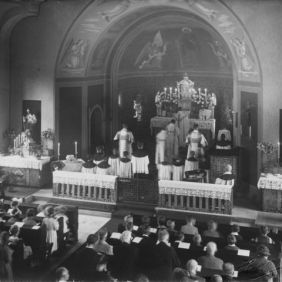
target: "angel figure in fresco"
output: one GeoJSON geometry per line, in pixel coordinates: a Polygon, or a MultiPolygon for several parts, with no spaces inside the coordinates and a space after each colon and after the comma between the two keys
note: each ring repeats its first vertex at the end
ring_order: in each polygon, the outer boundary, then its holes
{"type": "Polygon", "coordinates": [[[140,53],[135,63],[135,66],[138,66],[139,69],[150,68],[161,68],[162,60],[163,56],[166,54],[167,48],[167,44],[163,42],[162,36],[160,31],[158,31],[153,40],[153,42],[148,42],[144,47],[140,53]]]}
{"type": "Polygon", "coordinates": [[[230,62],[228,57],[222,46],[218,41],[214,41],[213,43],[209,42],[208,43],[211,49],[214,54],[218,59],[220,64],[220,67],[223,68],[229,66],[229,64],[230,62]]]}
{"type": "Polygon", "coordinates": [[[79,40],[71,40],[71,41],[66,49],[65,54],[62,61],[63,63],[63,67],[69,69],[75,69],[82,68],[84,65],[84,61],[85,55],[87,51],[88,43],[87,41],[82,39],[77,39],[79,40]]]}
{"type": "Polygon", "coordinates": [[[241,61],[241,65],[242,71],[249,72],[253,71],[254,65],[254,64],[251,59],[248,55],[247,53],[247,49],[245,41],[238,38],[233,38],[231,41],[236,51],[237,55],[240,59],[241,61]]]}

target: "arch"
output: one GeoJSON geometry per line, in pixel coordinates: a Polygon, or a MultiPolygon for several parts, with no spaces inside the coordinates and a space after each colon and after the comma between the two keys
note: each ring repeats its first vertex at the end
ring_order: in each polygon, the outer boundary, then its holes
{"type": "MultiPolygon", "coordinates": [[[[233,89],[234,97],[233,106],[234,120],[240,120],[240,106],[241,102],[239,93],[245,89],[250,89],[258,94],[260,107],[262,107],[262,92],[261,88],[262,80],[262,74],[258,56],[250,37],[247,32],[243,24],[228,6],[223,3],[219,0],[212,1],[202,0],[197,1],[193,0],[124,0],[120,1],[112,0],[107,1],[102,0],[91,3],[82,11],[69,30],[65,37],[57,58],[56,69],[56,77],[58,81],[76,78],[90,81],[92,79],[99,79],[104,81],[104,91],[105,93],[103,110],[106,115],[107,111],[107,104],[117,102],[110,99],[109,94],[113,92],[115,86],[108,82],[112,80],[113,73],[108,73],[105,62],[109,62],[117,42],[122,35],[124,30],[127,30],[143,17],[151,13],[156,10],[179,10],[195,16],[200,19],[214,30],[221,36],[229,50],[232,59],[233,71],[233,89]],[[97,49],[99,52],[100,59],[94,58],[97,68],[93,67],[93,58],[97,49]]],[[[238,122],[234,122],[234,128],[236,144],[240,144],[240,132],[238,122]]],[[[116,113],[110,116],[110,121],[111,133],[116,129],[115,118],[116,113]]],[[[261,128],[258,135],[262,135],[261,128]]]]}

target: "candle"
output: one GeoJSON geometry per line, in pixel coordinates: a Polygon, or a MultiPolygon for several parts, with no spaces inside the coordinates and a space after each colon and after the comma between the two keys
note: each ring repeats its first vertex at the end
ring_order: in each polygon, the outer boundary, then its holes
{"type": "Polygon", "coordinates": [[[205,88],[205,94],[207,94],[207,88],[205,88]]]}
{"type": "Polygon", "coordinates": [[[280,142],[278,142],[277,146],[278,144],[278,152],[277,150],[278,154],[277,152],[278,156],[278,164],[279,166],[280,154],[280,142]]]}
{"type": "Polygon", "coordinates": [[[164,91],[166,93],[167,88],[165,86],[164,91]]]}
{"type": "Polygon", "coordinates": [[[14,149],[16,149],[16,140],[14,138],[14,149]]]}
{"type": "Polygon", "coordinates": [[[200,93],[201,92],[201,88],[198,88],[198,92],[200,93]]]}
{"type": "Polygon", "coordinates": [[[75,155],[77,155],[77,141],[75,141],[75,155]]]}
{"type": "Polygon", "coordinates": [[[58,142],[57,147],[57,152],[58,158],[59,160],[60,152],[60,142],[58,142]]]}
{"type": "Polygon", "coordinates": [[[172,93],[172,87],[168,88],[170,89],[170,93],[172,93]]]}

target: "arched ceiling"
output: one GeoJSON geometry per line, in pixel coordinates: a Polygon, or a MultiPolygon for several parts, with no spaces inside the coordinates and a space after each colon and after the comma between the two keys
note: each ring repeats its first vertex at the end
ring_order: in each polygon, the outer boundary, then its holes
{"type": "MultiPolygon", "coordinates": [[[[136,41],[146,37],[152,43],[155,36],[166,24],[171,26],[171,36],[161,33],[162,37],[171,38],[167,41],[176,40],[176,35],[183,40],[189,48],[195,58],[189,64],[195,66],[213,67],[220,63],[215,61],[220,59],[216,54],[221,48],[231,60],[238,80],[260,82],[260,69],[255,50],[242,24],[233,13],[221,1],[215,0],[211,1],[203,0],[124,0],[120,1],[114,0],[99,0],[90,4],[74,23],[66,36],[57,61],[57,77],[85,77],[100,74],[106,61],[110,58],[107,54],[113,54],[122,33],[126,30],[130,33],[130,28],[144,17],[153,18],[155,11],[158,11],[159,16],[155,18],[155,24],[148,25],[145,29],[154,27],[153,31],[147,30],[147,35],[141,33],[136,33],[136,41]],[[181,9],[182,14],[177,21],[172,15],[181,9]],[[221,45],[214,48],[209,45],[210,41],[217,42],[221,45]],[[182,32],[182,24],[186,25],[186,17],[189,27],[186,31],[182,32]],[[162,18],[162,12],[166,13],[167,21],[162,18]],[[195,52],[191,49],[194,43],[195,52]],[[197,26],[192,25],[197,22],[197,26]]],[[[178,61],[183,61],[183,52],[177,51],[178,61]]],[[[121,62],[121,70],[128,68],[121,62]]],[[[172,49],[178,48],[173,45],[172,49]]],[[[131,57],[131,62],[135,61],[131,57]]]]}

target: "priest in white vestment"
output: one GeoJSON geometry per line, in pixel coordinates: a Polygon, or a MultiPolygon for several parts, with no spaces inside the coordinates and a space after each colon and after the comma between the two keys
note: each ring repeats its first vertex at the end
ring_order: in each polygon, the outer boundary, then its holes
{"type": "Polygon", "coordinates": [[[166,151],[166,158],[167,162],[172,163],[173,159],[177,157],[178,156],[179,144],[179,129],[176,124],[176,122],[173,118],[170,123],[167,125],[166,130],[167,134],[166,145],[165,153],[166,151]]]}
{"type": "Polygon", "coordinates": [[[162,129],[156,136],[156,144],[155,161],[156,165],[158,165],[163,162],[165,161],[165,147],[167,136],[167,134],[166,130],[162,129]]]}
{"type": "Polygon", "coordinates": [[[119,131],[116,134],[114,138],[115,141],[119,140],[119,154],[121,158],[124,157],[124,152],[128,152],[128,156],[130,159],[132,152],[132,143],[134,143],[134,138],[132,132],[128,130],[127,125],[125,124],[123,124],[123,128],[119,131]]]}
{"type": "Polygon", "coordinates": [[[200,159],[204,157],[204,149],[208,144],[206,139],[204,135],[200,132],[198,128],[198,124],[195,124],[194,127],[193,131],[189,134],[188,135],[186,139],[186,144],[187,142],[188,146],[187,158],[189,158],[191,154],[191,150],[195,152],[195,157],[196,159],[200,159]]]}

